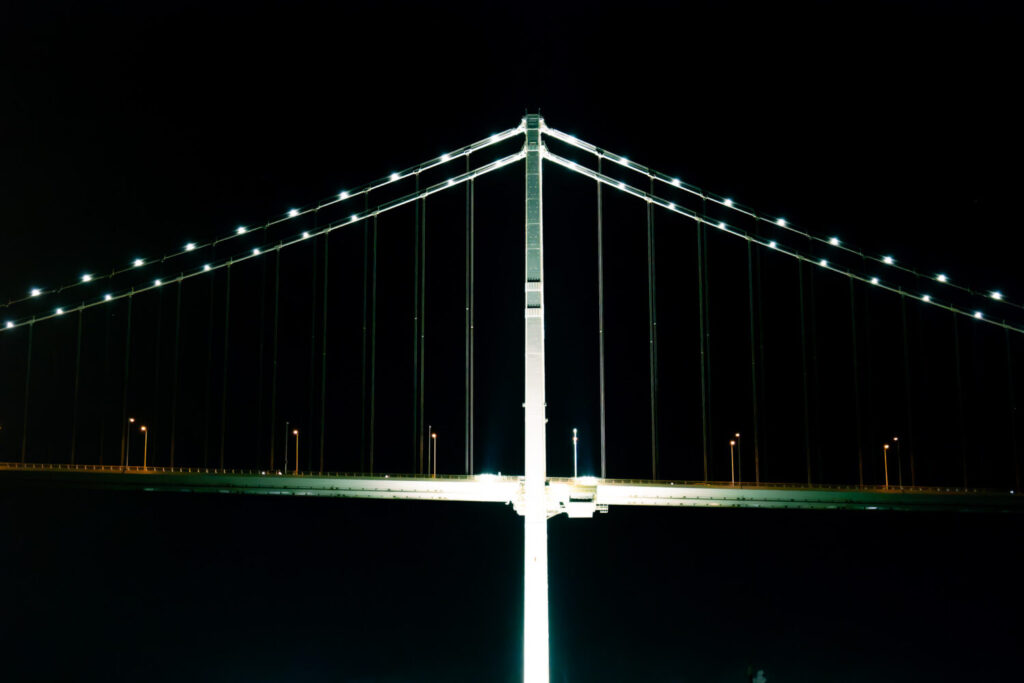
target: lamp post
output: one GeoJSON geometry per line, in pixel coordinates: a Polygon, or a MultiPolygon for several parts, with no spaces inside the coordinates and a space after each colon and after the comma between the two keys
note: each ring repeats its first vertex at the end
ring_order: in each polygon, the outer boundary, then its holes
{"type": "Polygon", "coordinates": [[[433,462],[432,477],[436,478],[437,470],[437,432],[431,432],[432,445],[433,453],[432,458],[433,462]]]}
{"type": "Polygon", "coordinates": [[[298,472],[299,462],[299,430],[293,429],[292,433],[295,438],[295,468],[294,472],[297,476],[298,472]]]}
{"type": "Polygon", "coordinates": [[[899,438],[894,436],[893,441],[895,442],[897,451],[898,473],[898,485],[901,489],[903,487],[902,480],[902,470],[901,451],[899,438]]]}
{"type": "Polygon", "coordinates": [[[887,455],[890,445],[885,443],[883,446],[883,459],[885,474],[884,481],[885,479],[885,488],[888,489],[889,485],[888,478],[887,459],[887,455]]]}
{"type": "Polygon", "coordinates": [[[146,469],[147,467],[148,436],[148,431],[146,425],[140,426],[140,430],[144,435],[144,457],[143,468],[146,469]]]}
{"type": "Polygon", "coordinates": [[[573,428],[573,437],[572,437],[574,452],[574,478],[578,478],[578,432],[577,428],[573,428]]]}
{"type": "Polygon", "coordinates": [[[737,479],[742,485],[742,447],[741,436],[738,432],[733,436],[735,437],[737,454],[737,479]]]}
{"type": "Polygon", "coordinates": [[[131,426],[135,421],[135,417],[131,417],[127,420],[129,424],[125,427],[126,433],[126,444],[125,455],[124,468],[126,469],[129,462],[130,450],[131,438],[130,440],[131,432],[131,426]]]}
{"type": "Polygon", "coordinates": [[[734,450],[736,443],[735,439],[729,441],[730,449],[730,455],[731,477],[731,484],[735,485],[735,465],[734,450]]]}

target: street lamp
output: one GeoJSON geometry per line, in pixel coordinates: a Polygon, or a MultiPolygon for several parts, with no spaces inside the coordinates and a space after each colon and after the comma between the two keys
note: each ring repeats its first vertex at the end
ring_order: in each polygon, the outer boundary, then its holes
{"type": "Polygon", "coordinates": [[[295,469],[294,473],[297,475],[298,474],[299,460],[299,430],[293,429],[292,433],[295,438],[295,469]]]}
{"type": "Polygon", "coordinates": [[[883,446],[883,459],[885,474],[885,487],[887,490],[889,485],[888,478],[887,459],[887,455],[890,445],[885,443],[883,446]]]}
{"type": "Polygon", "coordinates": [[[144,459],[143,468],[146,469],[147,467],[148,436],[148,431],[146,425],[140,426],[140,430],[144,435],[144,459]]]}
{"type": "Polygon", "coordinates": [[[731,480],[731,484],[735,485],[735,467],[734,450],[736,443],[735,439],[729,441],[730,449],[731,480]]]}
{"type": "Polygon", "coordinates": [[[433,457],[432,455],[433,463],[432,476],[436,479],[437,469],[437,432],[431,432],[432,445],[433,449],[433,457]]]}
{"type": "Polygon", "coordinates": [[[737,466],[738,481],[742,484],[742,463],[741,436],[738,432],[733,436],[735,437],[737,453],[737,466]]]}
{"type": "Polygon", "coordinates": [[[130,417],[128,420],[128,425],[125,429],[127,443],[126,448],[125,456],[124,467],[127,468],[129,462],[130,450],[131,438],[130,440],[131,430],[131,426],[135,421],[135,417],[130,417]]]}
{"type": "Polygon", "coordinates": [[[898,484],[901,489],[903,487],[902,480],[902,469],[901,452],[899,438],[894,436],[893,440],[896,444],[897,453],[898,469],[898,484]]]}
{"type": "Polygon", "coordinates": [[[578,432],[577,428],[572,428],[573,436],[572,438],[574,450],[574,478],[578,478],[578,432]]]}

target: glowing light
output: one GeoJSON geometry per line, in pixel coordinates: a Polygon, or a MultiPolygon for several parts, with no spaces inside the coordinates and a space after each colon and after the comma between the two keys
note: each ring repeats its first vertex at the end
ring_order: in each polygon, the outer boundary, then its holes
{"type": "Polygon", "coordinates": [[[829,244],[833,246],[840,246],[840,240],[836,237],[831,237],[829,240],[829,244]]]}
{"type": "Polygon", "coordinates": [[[778,226],[785,227],[787,223],[785,219],[784,218],[780,218],[775,221],[778,226]]]}
{"type": "Polygon", "coordinates": [[[89,282],[93,279],[91,275],[89,274],[83,274],[81,277],[82,282],[89,282]]]}
{"type": "Polygon", "coordinates": [[[442,162],[446,162],[450,160],[450,158],[449,154],[445,153],[440,158],[442,162]]]}
{"type": "Polygon", "coordinates": [[[242,234],[246,233],[247,229],[243,226],[238,226],[236,229],[236,234],[242,234]]]}
{"type": "Polygon", "coordinates": [[[826,267],[828,266],[828,262],[826,259],[822,259],[819,261],[819,265],[822,267],[826,267]]]}
{"type": "Polygon", "coordinates": [[[945,283],[949,280],[945,274],[938,274],[936,277],[937,281],[944,283],[945,283]]]}
{"type": "Polygon", "coordinates": [[[390,175],[390,180],[393,181],[397,181],[400,177],[400,175],[396,172],[395,172],[390,175]]]}
{"type": "Polygon", "coordinates": [[[259,248],[255,248],[252,250],[252,254],[255,255],[259,255],[261,252],[259,248]]]}
{"type": "Polygon", "coordinates": [[[733,203],[732,199],[728,198],[727,198],[723,200],[723,204],[728,207],[732,207],[733,203]]]}
{"type": "Polygon", "coordinates": [[[625,189],[625,184],[621,182],[619,182],[618,185],[618,189],[622,190],[625,189]]]}
{"type": "Polygon", "coordinates": [[[104,295],[104,301],[109,301],[113,298],[111,294],[108,293],[104,295]]]}
{"type": "Polygon", "coordinates": [[[929,302],[932,300],[931,299],[930,295],[926,294],[921,297],[922,302],[923,301],[925,302],[929,302]]]}
{"type": "Polygon", "coordinates": [[[37,297],[41,295],[42,294],[42,290],[38,288],[33,288],[29,291],[32,297],[37,297]]]}
{"type": "Polygon", "coordinates": [[[140,267],[144,265],[144,260],[140,258],[136,258],[133,262],[133,266],[136,267],[140,267]]]}
{"type": "Polygon", "coordinates": [[[768,247],[772,249],[776,249],[777,247],[777,243],[774,241],[769,241],[768,246],[768,247]]]}
{"type": "Polygon", "coordinates": [[[291,217],[295,217],[299,215],[299,211],[296,209],[290,209],[288,212],[288,216],[291,217]]]}
{"type": "Polygon", "coordinates": [[[310,233],[308,231],[304,231],[302,234],[302,238],[304,239],[308,239],[310,237],[310,233]]]}
{"type": "Polygon", "coordinates": [[[882,258],[884,264],[890,265],[894,265],[894,261],[893,257],[887,255],[882,258]]]}
{"type": "Polygon", "coordinates": [[[983,318],[983,314],[981,311],[977,311],[974,313],[974,317],[977,319],[981,319],[983,318]]]}
{"type": "Polygon", "coordinates": [[[204,272],[212,270],[210,264],[204,264],[203,269],[204,272]]]}
{"type": "Polygon", "coordinates": [[[187,251],[191,251],[195,249],[196,248],[196,244],[192,242],[190,242],[185,245],[185,250],[187,251]]]}
{"type": "Polygon", "coordinates": [[[628,166],[630,163],[629,159],[625,157],[620,157],[619,162],[619,163],[623,165],[628,166]]]}
{"type": "Polygon", "coordinates": [[[719,222],[717,227],[724,230],[726,228],[726,224],[723,222],[719,222]]]}
{"type": "Polygon", "coordinates": [[[674,211],[676,207],[676,205],[675,204],[670,202],[668,206],[669,209],[674,211]]]}
{"type": "Polygon", "coordinates": [[[347,191],[343,191],[339,193],[339,198],[340,200],[344,200],[349,198],[349,194],[347,191]]]}
{"type": "Polygon", "coordinates": [[[14,323],[11,321],[6,321],[6,327],[9,329],[14,327],[14,323]]]}
{"type": "Polygon", "coordinates": [[[162,286],[163,283],[161,279],[158,279],[154,280],[154,286],[158,286],[156,287],[162,286]]]}
{"type": "Polygon", "coordinates": [[[992,299],[997,300],[1002,300],[1003,296],[1001,292],[999,291],[993,291],[990,295],[992,299]]]}
{"type": "Polygon", "coordinates": [[[358,219],[358,215],[356,214],[352,214],[350,218],[350,221],[355,221],[358,219]]]}
{"type": "Polygon", "coordinates": [[[674,178],[672,181],[672,185],[676,187],[680,187],[681,186],[681,182],[678,178],[674,178]]]}
{"type": "Polygon", "coordinates": [[[64,309],[62,308],[56,308],[55,313],[57,315],[63,315],[64,313],[64,309]]]}
{"type": "Polygon", "coordinates": [[[877,277],[873,277],[870,279],[870,283],[874,285],[878,285],[879,283],[879,278],[877,277]]]}
{"type": "Polygon", "coordinates": [[[446,182],[449,187],[455,184],[455,179],[450,179],[446,182]]]}

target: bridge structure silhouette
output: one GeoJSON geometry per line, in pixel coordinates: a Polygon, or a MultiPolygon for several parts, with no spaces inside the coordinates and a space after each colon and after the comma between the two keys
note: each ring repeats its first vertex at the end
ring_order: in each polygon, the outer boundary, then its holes
{"type": "Polygon", "coordinates": [[[316,203],[158,257],[139,256],[106,273],[84,272],[60,285],[32,284],[6,304],[0,346],[3,375],[0,481],[3,485],[504,503],[524,518],[523,681],[549,681],[547,523],[555,514],[584,519],[624,506],[1020,512],[1015,360],[1024,340],[1018,305],[1006,291],[972,289],[949,273],[928,273],[891,254],[869,254],[837,236],[795,226],[547,126],[539,114],[528,114],[513,128],[316,203]],[[584,404],[584,460],[550,444],[549,396],[558,395],[558,438],[569,442],[567,401],[584,404]],[[478,239],[514,224],[521,250],[478,253],[478,239]],[[513,287],[493,285],[503,266],[524,273],[513,287]],[[545,261],[545,224],[555,234],[557,259],[545,261]],[[557,327],[558,364],[548,363],[551,327],[557,327]],[[522,368],[521,394],[501,379],[522,368]],[[567,329],[549,308],[586,322],[567,329]],[[561,363],[586,367],[576,386],[561,363]],[[503,430],[496,411],[519,424],[518,434],[503,430]]]}

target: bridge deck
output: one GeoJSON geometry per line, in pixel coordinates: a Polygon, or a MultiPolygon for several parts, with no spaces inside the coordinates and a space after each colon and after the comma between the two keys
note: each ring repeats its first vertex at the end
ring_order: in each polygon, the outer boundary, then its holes
{"type": "MultiPolygon", "coordinates": [[[[154,468],[103,466],[0,463],[0,488],[65,487],[96,489],[253,494],[378,499],[489,502],[512,504],[518,508],[522,497],[522,477],[485,474],[470,476],[445,476],[284,473],[264,471],[214,470],[195,468],[154,468]]],[[[583,476],[578,478],[547,478],[550,514],[565,512],[572,516],[586,516],[616,506],[707,507],[809,509],[926,510],[1024,512],[1024,497],[1010,491],[924,487],[832,487],[789,484],[747,484],[601,479],[583,476]]]]}

